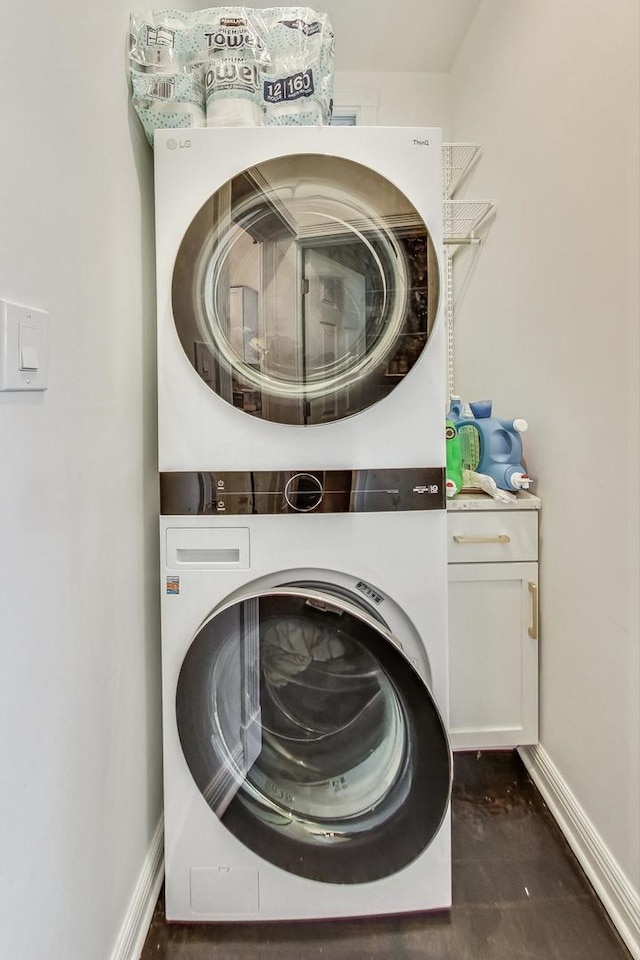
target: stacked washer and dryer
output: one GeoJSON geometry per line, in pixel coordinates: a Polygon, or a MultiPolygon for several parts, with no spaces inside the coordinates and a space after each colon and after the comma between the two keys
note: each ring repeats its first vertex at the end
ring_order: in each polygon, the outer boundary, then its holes
{"type": "Polygon", "coordinates": [[[161,510],[163,711],[167,920],[263,920],[389,914],[449,907],[451,900],[450,818],[451,756],[446,731],[448,685],[443,408],[445,361],[439,283],[442,208],[440,131],[403,128],[279,127],[156,132],[159,445],[161,510]]]}

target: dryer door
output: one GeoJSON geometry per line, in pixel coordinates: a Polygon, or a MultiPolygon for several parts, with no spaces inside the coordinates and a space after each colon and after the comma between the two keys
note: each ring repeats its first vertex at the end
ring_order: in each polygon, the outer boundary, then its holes
{"type": "Polygon", "coordinates": [[[252,416],[279,423],[304,424],[331,422],[359,412],[386,396],[412,368],[427,344],[436,315],[439,296],[439,274],[436,254],[428,228],[406,196],[387,179],[359,163],[335,156],[306,154],[270,159],[238,174],[214,193],[190,223],[177,255],[172,282],[172,306],[177,332],[186,355],[205,383],[225,400],[252,416]]]}
{"type": "Polygon", "coordinates": [[[327,883],[363,883],[391,875],[409,864],[431,843],[448,809],[451,783],[451,755],[444,726],[428,688],[406,658],[397,639],[355,599],[321,585],[292,584],[257,594],[247,594],[216,610],[197,632],[183,661],[176,693],[177,727],[186,762],[203,797],[225,826],[249,849],[288,872],[327,883]]]}

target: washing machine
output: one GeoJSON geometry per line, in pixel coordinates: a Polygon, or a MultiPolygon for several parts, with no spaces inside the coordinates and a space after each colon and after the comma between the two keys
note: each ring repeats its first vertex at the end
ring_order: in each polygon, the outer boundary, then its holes
{"type": "Polygon", "coordinates": [[[242,921],[378,915],[447,908],[451,903],[450,799],[452,762],[447,735],[447,672],[444,478],[442,468],[335,471],[171,472],[163,475],[161,520],[166,888],[166,919],[180,921],[242,921]]]}
{"type": "Polygon", "coordinates": [[[430,465],[436,449],[443,458],[442,423],[445,357],[440,270],[442,231],[441,135],[438,129],[391,127],[288,127],[274,128],[225,128],[156,131],[155,160],[158,331],[159,453],[160,470],[287,470],[294,462],[321,469],[360,469],[430,465]]]}

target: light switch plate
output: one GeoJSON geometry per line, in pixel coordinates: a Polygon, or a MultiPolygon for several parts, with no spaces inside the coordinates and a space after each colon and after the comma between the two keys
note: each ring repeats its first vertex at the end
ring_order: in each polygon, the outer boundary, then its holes
{"type": "Polygon", "coordinates": [[[14,391],[45,390],[48,385],[48,314],[44,311],[29,307],[20,306],[0,300],[0,391],[14,391]]]}

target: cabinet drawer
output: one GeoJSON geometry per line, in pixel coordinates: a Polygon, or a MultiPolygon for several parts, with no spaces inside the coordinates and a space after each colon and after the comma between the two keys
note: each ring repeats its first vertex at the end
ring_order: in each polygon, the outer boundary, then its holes
{"type": "Polygon", "coordinates": [[[538,517],[536,511],[497,511],[459,512],[452,512],[447,515],[448,545],[448,563],[517,561],[538,560],[538,517]]]}

